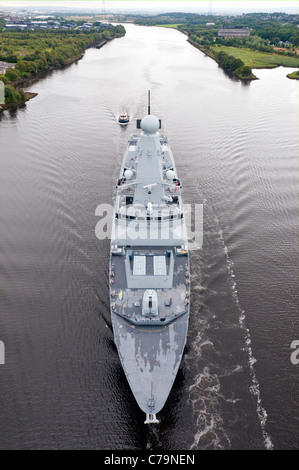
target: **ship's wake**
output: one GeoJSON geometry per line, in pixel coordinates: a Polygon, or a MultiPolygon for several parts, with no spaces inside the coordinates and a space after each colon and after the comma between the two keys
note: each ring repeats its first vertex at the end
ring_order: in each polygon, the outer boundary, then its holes
{"type": "Polygon", "coordinates": [[[273,449],[273,443],[266,429],[267,413],[262,404],[260,388],[254,365],[256,361],[253,354],[250,332],[245,322],[246,314],[239,299],[234,265],[214,208],[210,208],[206,201],[204,212],[205,223],[204,234],[204,244],[202,252],[194,252],[191,257],[191,283],[193,292],[190,329],[188,342],[192,345],[185,356],[187,366],[194,374],[192,384],[188,386],[189,402],[193,409],[196,431],[190,449],[228,449],[236,446],[235,432],[247,417],[242,408],[256,410],[256,419],[252,418],[253,426],[252,434],[261,434],[262,448],[273,449]],[[259,426],[261,431],[255,431],[259,426]]]}
{"type": "MultiPolygon", "coordinates": [[[[256,360],[253,355],[252,344],[250,333],[245,321],[246,317],[245,312],[241,307],[238,295],[237,285],[233,268],[234,264],[230,257],[228,248],[225,243],[223,232],[220,228],[219,231],[219,239],[223,248],[223,252],[225,255],[227,268],[232,296],[234,301],[237,306],[239,314],[239,324],[245,335],[245,345],[244,349],[246,350],[248,357],[248,362],[250,369],[252,383],[250,387],[250,391],[256,398],[256,411],[260,422],[265,446],[267,450],[273,449],[273,444],[270,435],[266,432],[267,413],[261,402],[261,396],[259,383],[256,374],[254,366],[256,360]]],[[[219,221],[217,217],[215,217],[215,221],[219,226],[219,221]]]]}

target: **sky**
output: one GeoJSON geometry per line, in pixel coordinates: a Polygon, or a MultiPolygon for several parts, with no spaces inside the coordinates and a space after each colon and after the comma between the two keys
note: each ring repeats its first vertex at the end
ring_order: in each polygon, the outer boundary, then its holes
{"type": "MultiPolygon", "coordinates": [[[[185,0],[105,0],[105,7],[106,11],[119,10],[167,11],[179,11],[190,12],[207,13],[212,10],[212,13],[227,11],[248,12],[265,11],[282,11],[294,13],[299,13],[299,0],[266,0],[262,1],[258,0],[249,0],[245,1],[233,0],[229,1],[223,0],[210,1],[204,0],[192,0],[194,1],[185,0]]],[[[70,8],[89,8],[102,10],[103,0],[90,0],[86,1],[78,0],[67,1],[63,0],[0,0],[0,6],[8,7],[21,6],[40,6],[53,8],[58,6],[70,8]]]]}

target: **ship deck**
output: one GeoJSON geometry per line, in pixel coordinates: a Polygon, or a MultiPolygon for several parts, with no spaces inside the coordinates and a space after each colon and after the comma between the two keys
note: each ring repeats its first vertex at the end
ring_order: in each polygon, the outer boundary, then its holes
{"type": "Polygon", "coordinates": [[[110,278],[110,302],[111,308],[114,312],[135,322],[155,324],[154,323],[162,324],[176,318],[182,314],[189,310],[189,302],[190,288],[188,255],[178,256],[170,249],[151,247],[140,250],[128,249],[122,254],[111,255],[110,278]],[[159,307],[157,315],[151,318],[142,316],[142,301],[145,290],[153,288],[157,294],[159,307]],[[132,258],[136,255],[144,257],[144,274],[134,275],[132,258]],[[159,274],[154,274],[153,263],[154,257],[163,258],[164,255],[166,259],[164,273],[160,270],[159,274]]]}

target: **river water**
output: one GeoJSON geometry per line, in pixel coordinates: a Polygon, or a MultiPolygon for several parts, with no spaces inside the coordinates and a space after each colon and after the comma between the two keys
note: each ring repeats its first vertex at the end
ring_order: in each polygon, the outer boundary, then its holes
{"type": "Polygon", "coordinates": [[[39,95],[16,112],[5,112],[1,118],[1,297],[0,339],[5,343],[6,363],[0,366],[0,447],[4,449],[165,449],[294,449],[299,447],[298,365],[291,364],[291,343],[298,338],[298,82],[285,78],[290,69],[257,70],[258,80],[245,85],[226,76],[216,63],[186,42],[187,37],[173,30],[126,25],[127,36],[112,41],[100,49],[89,49],[82,60],[63,70],[53,72],[29,87],[39,95]],[[121,367],[113,340],[109,310],[108,281],[109,240],[98,240],[95,235],[96,209],[99,204],[113,202],[115,182],[128,136],[135,132],[135,119],[147,114],[147,92],[150,88],[152,95],[152,112],[162,120],[162,131],[168,136],[183,185],[184,203],[203,204],[204,229],[202,249],[191,252],[192,305],[187,345],[178,375],[168,400],[160,415],[160,424],[151,427],[143,425],[144,417],[132,395],[121,367]],[[116,117],[124,108],[132,117],[132,122],[124,129],[117,124],[116,117]]]}

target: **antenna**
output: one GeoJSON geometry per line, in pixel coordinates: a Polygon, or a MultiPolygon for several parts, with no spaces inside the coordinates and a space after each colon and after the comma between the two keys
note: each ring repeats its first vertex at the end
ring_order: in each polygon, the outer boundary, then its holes
{"type": "Polygon", "coordinates": [[[102,9],[101,13],[102,21],[104,21],[105,23],[106,19],[106,11],[105,4],[105,0],[102,0],[102,6],[101,4],[102,9]]]}
{"type": "MultiPolygon", "coordinates": [[[[148,90],[148,115],[150,115],[150,90],[148,90]]],[[[137,119],[136,125],[137,129],[141,129],[141,119],[137,119]]],[[[161,121],[159,118],[159,129],[161,129],[161,121]]],[[[0,82],[1,84],[1,80],[0,82]]]]}

